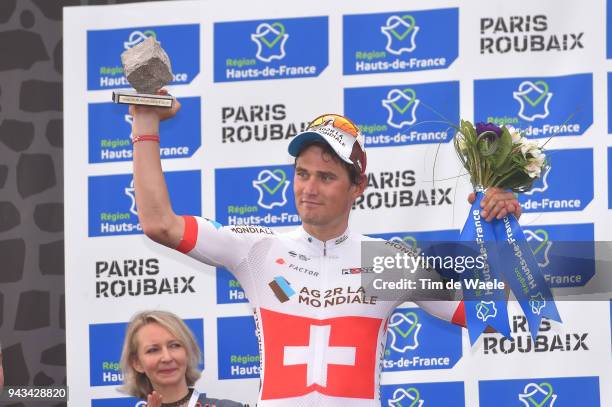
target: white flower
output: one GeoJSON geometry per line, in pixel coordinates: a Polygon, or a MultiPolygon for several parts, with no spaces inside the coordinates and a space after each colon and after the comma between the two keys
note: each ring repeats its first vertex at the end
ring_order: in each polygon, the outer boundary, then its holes
{"type": "Polygon", "coordinates": [[[535,178],[540,176],[545,162],[545,154],[538,149],[534,151],[534,157],[530,159],[524,169],[531,178],[535,178]]]}
{"type": "Polygon", "coordinates": [[[545,159],[545,154],[540,151],[542,150],[535,150],[535,152],[532,152],[533,158],[537,164],[541,167],[544,165],[545,159]]]}
{"type": "Polygon", "coordinates": [[[521,144],[520,146],[522,154],[526,157],[526,154],[529,153],[533,156],[533,155],[536,151],[540,152],[540,149],[537,142],[532,140],[528,140],[524,138],[521,140],[521,144]]]}
{"type": "Polygon", "coordinates": [[[506,128],[511,136],[513,144],[517,144],[521,142],[521,137],[522,139],[520,132],[517,131],[514,127],[510,126],[506,126],[506,128]]]}
{"type": "Polygon", "coordinates": [[[525,168],[530,178],[535,178],[540,176],[542,167],[538,163],[538,162],[534,160],[535,161],[530,161],[528,165],[525,168]]]}

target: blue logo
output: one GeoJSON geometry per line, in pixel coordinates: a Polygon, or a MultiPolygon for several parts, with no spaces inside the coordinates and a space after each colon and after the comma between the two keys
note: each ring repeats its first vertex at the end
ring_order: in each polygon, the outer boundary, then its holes
{"type": "Polygon", "coordinates": [[[345,15],[343,19],[343,40],[344,44],[343,61],[343,74],[348,75],[387,72],[401,72],[448,68],[458,56],[458,39],[459,13],[457,8],[420,11],[403,11],[392,13],[353,15],[345,15]]]}
{"type": "Polygon", "coordinates": [[[220,267],[216,269],[216,280],[217,302],[218,304],[241,303],[248,302],[244,292],[238,280],[227,270],[220,267]]]}
{"type": "Polygon", "coordinates": [[[200,46],[200,28],[198,24],[186,25],[163,26],[149,27],[138,27],[126,29],[102,30],[87,31],[87,60],[88,90],[94,90],[120,88],[130,88],[131,86],[125,77],[121,63],[120,54],[138,44],[151,35],[159,41],[171,60],[172,70],[174,77],[170,84],[174,85],[191,83],[194,78],[199,74],[200,46]]]}
{"type": "MultiPolygon", "coordinates": [[[[127,323],[111,323],[107,324],[93,324],[89,325],[89,343],[90,365],[90,386],[98,386],[117,385],[122,384],[123,378],[119,365],[122,347],[127,327],[127,323]]],[[[185,319],[184,322],[190,329],[194,335],[197,343],[204,355],[203,319],[185,319]]],[[[198,368],[204,369],[203,359],[198,368]]]]}
{"type": "Polygon", "coordinates": [[[124,397],[122,398],[93,399],[91,401],[91,407],[146,407],[147,405],[145,400],[138,399],[133,397],[124,397]]]}
{"type": "Polygon", "coordinates": [[[593,198],[593,149],[567,149],[563,150],[546,150],[546,156],[550,166],[534,184],[530,191],[519,195],[519,200],[525,212],[544,212],[579,211],[586,208],[593,198]]]}
{"type": "Polygon", "coordinates": [[[480,80],[474,80],[474,116],[476,122],[493,122],[499,125],[510,125],[522,131],[529,138],[547,138],[559,136],[575,136],[584,134],[593,122],[593,81],[592,74],[576,74],[571,76],[480,80]]]}
{"type": "Polygon", "coordinates": [[[243,316],[239,317],[222,317],[217,319],[218,343],[218,379],[258,378],[260,374],[260,359],[257,338],[255,334],[255,325],[253,317],[249,316],[243,316]]]}
{"type": "Polygon", "coordinates": [[[461,328],[440,320],[416,308],[397,308],[388,321],[386,349],[383,364],[383,371],[395,371],[433,369],[450,369],[462,358],[462,337],[461,328]]]}
{"type": "Polygon", "coordinates": [[[547,282],[550,287],[573,287],[584,286],[595,274],[594,224],[584,224],[527,226],[523,227],[523,231],[547,282]]]}
{"type": "Polygon", "coordinates": [[[366,146],[371,147],[377,147],[431,143],[447,143],[452,139],[453,133],[451,125],[459,122],[459,82],[454,81],[415,85],[400,85],[389,87],[348,88],[344,90],[345,108],[345,114],[353,120],[363,132],[366,146]]]}
{"type": "MultiPolygon", "coordinates": [[[[138,221],[134,187],[132,174],[124,175],[92,176],[88,179],[89,231],[88,237],[134,234],[142,234],[142,228],[138,221]]],[[[176,214],[201,215],[201,176],[200,171],[165,172],[166,183],[176,214]]]]}
{"type": "Polygon", "coordinates": [[[226,225],[248,225],[281,226],[297,225],[301,223],[296,211],[292,186],[294,171],[293,166],[285,165],[281,166],[251,167],[242,168],[220,169],[215,170],[216,200],[216,220],[226,225]]]}
{"type": "Polygon", "coordinates": [[[495,318],[497,315],[497,309],[494,301],[481,301],[475,305],[476,315],[478,319],[484,322],[491,318],[495,318]]]}
{"type": "Polygon", "coordinates": [[[461,407],[465,406],[465,401],[464,386],[463,382],[441,382],[439,383],[423,383],[409,384],[381,385],[381,406],[388,407],[421,407],[434,406],[461,407]]]}
{"type": "MultiPolygon", "coordinates": [[[[89,129],[89,163],[95,163],[125,161],[131,161],[133,152],[130,137],[133,119],[125,105],[119,105],[112,103],[96,103],[88,105],[89,129]]],[[[182,158],[191,157],[201,146],[200,97],[178,98],[182,106],[180,114],[173,120],[161,122],[160,127],[161,138],[160,143],[160,154],[162,158],[182,158]]]]}
{"type": "Polygon", "coordinates": [[[279,79],[307,77],[318,77],[328,64],[328,17],[310,17],[302,18],[214,23],[214,82],[279,79]]]}
{"type": "Polygon", "coordinates": [[[572,406],[595,407],[600,407],[599,377],[569,377],[567,378],[541,378],[510,380],[488,380],[479,382],[479,392],[480,406],[513,407],[517,406],[532,407],[568,407],[572,406]]]}

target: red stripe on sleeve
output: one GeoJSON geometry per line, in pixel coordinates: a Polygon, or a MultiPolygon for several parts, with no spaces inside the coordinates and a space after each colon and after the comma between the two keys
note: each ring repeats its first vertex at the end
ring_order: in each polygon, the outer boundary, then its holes
{"type": "Polygon", "coordinates": [[[195,246],[197,239],[198,229],[198,225],[196,219],[192,216],[182,216],[184,223],[184,231],[183,236],[179,244],[175,249],[179,251],[186,254],[192,250],[195,246]]]}
{"type": "Polygon", "coordinates": [[[465,308],[464,301],[461,301],[456,309],[451,321],[454,324],[464,327],[466,327],[466,321],[465,308]]]}

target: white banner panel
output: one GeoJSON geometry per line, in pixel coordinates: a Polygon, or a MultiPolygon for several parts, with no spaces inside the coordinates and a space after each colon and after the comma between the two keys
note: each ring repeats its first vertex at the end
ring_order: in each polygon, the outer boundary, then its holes
{"type": "Polygon", "coordinates": [[[516,126],[546,146],[552,166],[531,192],[519,197],[525,211],[520,220],[550,286],[560,289],[582,287],[600,293],[600,301],[558,301],[563,324],[544,322],[535,341],[531,339],[517,303],[510,303],[511,342],[498,334],[485,334],[470,348],[467,333],[406,304],[396,312],[410,313],[402,334],[388,334],[382,377],[382,404],[482,406],[596,406],[612,404],[610,249],[594,243],[612,241],[612,127],[610,123],[610,29],[606,2],[535,1],[387,1],[355,3],[347,0],[289,3],[273,0],[258,3],[236,0],[227,4],[211,1],[183,1],[66,8],[64,13],[65,215],[67,361],[71,406],[135,406],[137,402],[118,391],[122,379],[118,365],[126,321],[142,309],[168,309],[186,320],[203,350],[203,373],[197,387],[212,396],[255,404],[259,387],[259,357],[253,318],[239,283],[224,269],[204,265],[147,240],[137,222],[131,167],[130,122],[127,107],[111,103],[112,89],[128,88],[118,55],[149,36],[156,36],[171,57],[174,79],[168,90],[183,103],[179,115],[161,126],[163,166],[175,213],[201,215],[229,225],[259,224],[286,231],[299,224],[291,190],[293,161],[286,151],[289,141],[317,115],[336,112],[347,115],[364,131],[368,152],[369,187],[354,205],[350,226],[358,232],[410,242],[457,239],[469,207],[465,198],[472,188],[452,149],[453,127],[461,118],[516,126]],[[560,271],[555,265],[556,241],[593,241],[592,252],[609,260],[560,271]],[[258,191],[253,183],[263,172],[290,186],[258,191]]]}

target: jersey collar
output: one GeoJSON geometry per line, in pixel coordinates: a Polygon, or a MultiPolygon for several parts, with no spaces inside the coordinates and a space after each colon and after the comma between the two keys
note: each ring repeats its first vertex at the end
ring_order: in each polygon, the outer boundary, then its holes
{"type": "Polygon", "coordinates": [[[306,232],[302,225],[299,229],[299,233],[300,239],[308,246],[314,250],[322,252],[326,250],[328,251],[338,247],[343,247],[349,239],[351,232],[349,228],[346,229],[344,233],[334,238],[330,239],[326,241],[322,241],[318,239],[306,232]]]}

